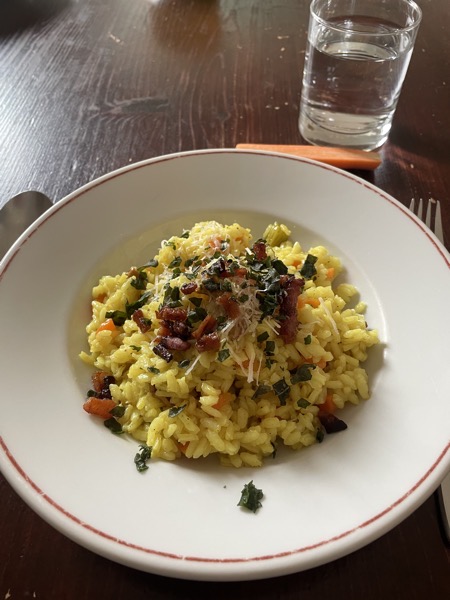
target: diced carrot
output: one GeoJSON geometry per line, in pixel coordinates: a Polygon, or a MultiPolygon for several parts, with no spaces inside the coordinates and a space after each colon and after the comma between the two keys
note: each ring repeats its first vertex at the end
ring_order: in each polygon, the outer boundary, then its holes
{"type": "Polygon", "coordinates": [[[237,148],[245,149],[262,150],[279,152],[308,158],[339,167],[343,169],[363,169],[372,170],[377,168],[381,163],[381,154],[373,150],[369,152],[355,149],[330,147],[325,147],[309,145],[290,145],[268,144],[237,144],[237,148]]]}
{"type": "Polygon", "coordinates": [[[323,358],[317,360],[317,358],[311,357],[307,358],[305,358],[305,361],[311,364],[311,363],[314,364],[320,368],[325,368],[327,361],[323,358]]]}
{"type": "MultiPolygon", "coordinates": [[[[260,367],[260,361],[258,360],[254,360],[253,367],[253,371],[258,371],[260,367]]],[[[249,359],[247,359],[242,362],[242,366],[246,369],[249,367],[250,363],[249,359]]]]}
{"type": "Polygon", "coordinates": [[[333,267],[331,267],[327,269],[327,279],[332,280],[335,276],[335,268],[333,267]]]}
{"type": "Polygon", "coordinates": [[[319,405],[319,410],[320,412],[324,412],[329,414],[333,414],[336,410],[336,406],[333,400],[333,395],[330,393],[326,395],[325,400],[323,404],[319,405]]]}
{"type": "Polygon", "coordinates": [[[116,402],[111,399],[102,399],[91,396],[83,405],[83,409],[90,414],[98,416],[104,419],[107,419],[111,417],[110,411],[116,406],[116,402]]]}
{"type": "Polygon", "coordinates": [[[97,330],[97,334],[101,331],[115,331],[116,327],[112,318],[108,318],[102,323],[100,325],[97,330]]]}
{"type": "Polygon", "coordinates": [[[185,442],[185,443],[178,442],[178,447],[180,451],[184,454],[186,453],[187,448],[189,444],[189,442],[185,442]]]}
{"type": "Polygon", "coordinates": [[[305,298],[305,297],[301,295],[298,297],[297,304],[297,309],[301,309],[307,304],[313,307],[314,308],[316,308],[320,306],[320,300],[315,298],[305,298]]]}
{"type": "Polygon", "coordinates": [[[230,392],[224,392],[219,395],[218,403],[217,401],[213,406],[213,408],[215,408],[219,410],[232,400],[233,396],[230,392]]]}

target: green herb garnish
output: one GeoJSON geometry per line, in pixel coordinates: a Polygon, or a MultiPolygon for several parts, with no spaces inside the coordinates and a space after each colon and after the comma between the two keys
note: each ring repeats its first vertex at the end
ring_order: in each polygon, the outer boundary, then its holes
{"type": "Polygon", "coordinates": [[[122,405],[117,405],[110,411],[110,415],[114,417],[119,418],[123,417],[126,409],[126,407],[122,405]]]}
{"type": "Polygon", "coordinates": [[[289,373],[291,373],[291,384],[295,384],[301,382],[309,381],[312,377],[311,371],[316,368],[316,365],[307,363],[305,363],[289,373]]]}
{"type": "Polygon", "coordinates": [[[260,384],[256,389],[252,397],[252,399],[256,399],[266,394],[271,391],[272,387],[268,385],[260,384]]]}
{"type": "Polygon", "coordinates": [[[275,383],[274,385],[273,383],[273,389],[275,393],[278,397],[281,405],[283,406],[286,404],[286,400],[289,395],[290,391],[290,388],[284,378],[275,383]]]}
{"type": "Polygon", "coordinates": [[[168,415],[171,418],[173,418],[179,415],[186,407],[186,405],[182,405],[178,407],[174,407],[170,408],[168,415]]]}
{"type": "Polygon", "coordinates": [[[147,275],[145,271],[139,271],[139,273],[136,277],[132,278],[130,282],[131,286],[138,290],[145,290],[147,285],[148,281],[147,275]]]}
{"type": "Polygon", "coordinates": [[[312,338],[311,334],[307,335],[304,339],[304,344],[307,345],[311,344],[312,338]]]}
{"type": "Polygon", "coordinates": [[[317,272],[315,266],[316,260],[317,262],[317,257],[313,255],[309,254],[308,254],[300,271],[300,273],[303,277],[308,278],[312,278],[317,272]]]}
{"type": "Polygon", "coordinates": [[[303,398],[302,398],[297,401],[297,406],[301,408],[307,408],[309,407],[311,403],[307,400],[303,398]]]}
{"type": "Polygon", "coordinates": [[[146,445],[147,444],[143,444],[139,446],[139,452],[135,454],[134,461],[135,465],[138,472],[142,472],[147,471],[148,467],[146,463],[151,457],[152,448],[146,445]]]}
{"type": "Polygon", "coordinates": [[[230,352],[226,347],[218,352],[218,354],[217,358],[219,362],[223,362],[230,356],[230,352]]]}
{"type": "Polygon", "coordinates": [[[261,499],[262,499],[264,495],[261,489],[256,488],[252,480],[247,484],[245,484],[243,489],[241,492],[241,497],[237,505],[243,507],[255,513],[257,510],[262,507],[261,499]]]}
{"type": "Polygon", "coordinates": [[[123,431],[121,424],[113,417],[109,418],[104,421],[104,426],[109,429],[112,433],[116,434],[120,434],[124,432],[123,431]]]}

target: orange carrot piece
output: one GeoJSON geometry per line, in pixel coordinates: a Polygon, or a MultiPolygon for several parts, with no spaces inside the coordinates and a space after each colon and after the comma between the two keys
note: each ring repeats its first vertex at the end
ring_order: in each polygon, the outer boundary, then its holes
{"type": "Polygon", "coordinates": [[[116,327],[112,318],[108,318],[102,323],[100,325],[97,330],[97,334],[101,331],[115,331],[116,327]]]}
{"type": "Polygon", "coordinates": [[[332,280],[335,276],[335,268],[333,267],[331,267],[327,269],[327,279],[328,279],[332,280]]]}
{"type": "Polygon", "coordinates": [[[330,393],[326,395],[325,400],[323,404],[319,405],[319,410],[320,412],[324,412],[329,414],[333,414],[336,410],[336,406],[333,400],[333,395],[330,393]]]}
{"type": "Polygon", "coordinates": [[[320,306],[320,302],[319,299],[313,298],[309,298],[305,300],[305,303],[310,305],[314,308],[316,308],[320,306]]]}
{"type": "Polygon", "coordinates": [[[375,170],[381,163],[381,155],[375,151],[370,152],[345,148],[323,147],[317,146],[295,145],[257,144],[239,144],[235,147],[239,149],[259,150],[284,153],[319,161],[328,164],[336,166],[343,169],[358,169],[375,170]]]}
{"type": "Polygon", "coordinates": [[[83,405],[83,409],[90,414],[98,416],[104,419],[107,419],[111,417],[110,411],[115,408],[116,404],[115,400],[109,399],[102,399],[91,396],[83,405]]]}
{"type": "Polygon", "coordinates": [[[232,394],[228,392],[224,392],[219,395],[219,398],[217,403],[213,405],[213,408],[215,408],[219,410],[222,408],[232,400],[233,396],[232,394]]]}
{"type": "Polygon", "coordinates": [[[187,448],[189,444],[189,442],[185,442],[185,443],[178,442],[178,447],[181,453],[182,452],[184,455],[186,452],[187,448]]]}

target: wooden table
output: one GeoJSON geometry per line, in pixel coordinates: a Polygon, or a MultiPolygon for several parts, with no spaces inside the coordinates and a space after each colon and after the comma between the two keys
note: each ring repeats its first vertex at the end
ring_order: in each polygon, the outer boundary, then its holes
{"type": "MultiPolygon", "coordinates": [[[[0,205],[13,195],[27,189],[41,190],[57,201],[81,185],[105,173],[141,159],[184,150],[233,146],[242,142],[301,144],[297,123],[308,14],[308,0],[15,0],[0,2],[0,205]]],[[[435,496],[430,497],[414,514],[380,539],[349,556],[310,571],[270,580],[240,583],[202,583],[174,580],[135,571],[97,556],[66,539],[36,516],[0,477],[0,598],[134,598],[197,598],[202,594],[223,598],[292,598],[439,599],[450,598],[450,552],[441,533],[435,496]]],[[[418,0],[425,13],[389,140],[383,149],[383,164],[374,173],[361,174],[408,206],[411,198],[438,199],[442,202],[445,240],[450,245],[450,3],[446,0],[418,0]]]]}

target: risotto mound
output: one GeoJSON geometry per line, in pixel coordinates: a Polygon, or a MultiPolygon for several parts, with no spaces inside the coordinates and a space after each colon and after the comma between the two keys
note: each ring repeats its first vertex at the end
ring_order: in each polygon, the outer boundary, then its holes
{"type": "Polygon", "coordinates": [[[348,402],[355,404],[369,397],[368,376],[361,364],[366,360],[368,349],[378,342],[377,332],[366,327],[363,302],[348,306],[358,292],[352,284],[340,284],[334,289],[333,282],[342,270],[341,262],[320,245],[305,252],[298,242],[291,242],[288,227],[275,223],[269,226],[261,238],[253,242],[250,230],[237,224],[225,225],[212,221],[198,223],[178,236],[163,241],[157,255],[145,265],[135,266],[120,275],[102,277],[92,292],[92,319],[87,328],[89,352],[80,352],[81,359],[96,369],[84,408],[89,413],[100,416],[113,431],[129,433],[141,443],[153,459],[201,458],[216,453],[223,465],[258,467],[281,443],[295,450],[320,442],[325,435],[347,427],[335,414],[348,402]]]}

